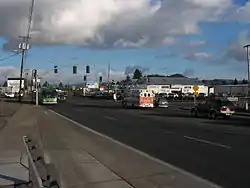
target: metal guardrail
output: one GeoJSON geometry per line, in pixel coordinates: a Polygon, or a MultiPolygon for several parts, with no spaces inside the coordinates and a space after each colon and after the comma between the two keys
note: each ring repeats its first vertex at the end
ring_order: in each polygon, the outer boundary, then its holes
{"type": "Polygon", "coordinates": [[[59,188],[59,186],[56,180],[51,180],[51,176],[49,174],[47,170],[46,165],[44,161],[42,156],[42,152],[41,148],[39,148],[38,144],[34,143],[34,141],[26,136],[24,136],[23,139],[24,145],[28,156],[29,180],[30,183],[32,188],[48,188],[46,187],[53,188],[59,188]]]}

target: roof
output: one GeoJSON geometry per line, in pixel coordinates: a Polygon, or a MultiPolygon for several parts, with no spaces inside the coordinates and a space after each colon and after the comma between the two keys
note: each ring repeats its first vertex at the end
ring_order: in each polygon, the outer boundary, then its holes
{"type": "Polygon", "coordinates": [[[201,82],[196,78],[192,78],[178,77],[180,78],[176,77],[149,77],[147,83],[151,85],[193,85],[198,84],[201,82]]]}
{"type": "MultiPolygon", "coordinates": [[[[7,80],[20,80],[20,78],[8,77],[7,80]]],[[[24,80],[24,78],[21,79],[24,80]]]]}

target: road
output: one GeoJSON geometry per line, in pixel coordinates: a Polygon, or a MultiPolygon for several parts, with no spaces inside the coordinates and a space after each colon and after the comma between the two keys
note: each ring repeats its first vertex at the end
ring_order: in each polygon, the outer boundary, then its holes
{"type": "Polygon", "coordinates": [[[210,120],[206,118],[196,118],[190,117],[188,111],[184,111],[174,106],[167,109],[123,109],[117,104],[111,101],[83,99],[75,97],[69,100],[65,103],[58,104],[57,106],[50,106],[51,109],[90,128],[106,135],[166,162],[227,188],[246,188],[250,187],[250,128],[249,117],[233,117],[229,120],[210,120]]]}

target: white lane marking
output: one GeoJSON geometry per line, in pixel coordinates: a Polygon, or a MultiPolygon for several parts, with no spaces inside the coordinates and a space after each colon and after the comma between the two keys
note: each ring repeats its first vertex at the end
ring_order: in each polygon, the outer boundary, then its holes
{"type": "Polygon", "coordinates": [[[136,153],[149,159],[165,166],[179,172],[196,180],[200,182],[203,182],[209,185],[214,188],[223,188],[211,182],[207,180],[197,176],[193,174],[175,166],[165,162],[148,154],[134,148],[123,143],[112,138],[108,136],[98,132],[83,125],[65,116],[50,109],[49,111],[70,122],[92,133],[104,138],[113,142],[123,147],[136,153]]]}
{"type": "Polygon", "coordinates": [[[221,147],[228,149],[232,149],[230,148],[232,147],[218,143],[205,140],[192,137],[188,136],[184,136],[184,138],[192,140],[199,142],[205,143],[211,145],[221,147]]]}
{"type": "Polygon", "coordinates": [[[116,121],[118,120],[112,117],[106,116],[103,118],[115,121],[116,121]]]}

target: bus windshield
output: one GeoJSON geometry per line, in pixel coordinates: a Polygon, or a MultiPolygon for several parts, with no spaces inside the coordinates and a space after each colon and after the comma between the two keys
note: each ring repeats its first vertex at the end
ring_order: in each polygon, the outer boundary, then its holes
{"type": "Polygon", "coordinates": [[[42,94],[43,97],[49,98],[53,98],[57,97],[57,92],[53,91],[43,91],[42,94]]]}

